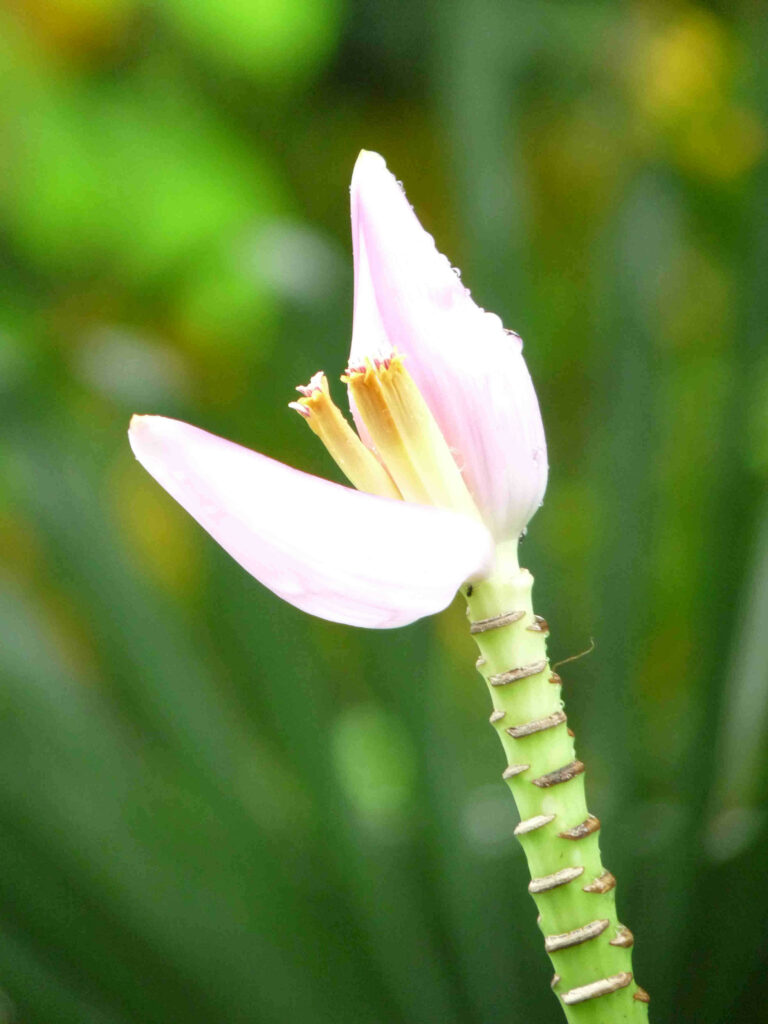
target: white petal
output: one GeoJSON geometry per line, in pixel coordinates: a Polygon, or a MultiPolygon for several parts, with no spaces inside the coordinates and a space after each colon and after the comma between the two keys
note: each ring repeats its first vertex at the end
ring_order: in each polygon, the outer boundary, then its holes
{"type": "Polygon", "coordinates": [[[357,626],[385,628],[403,625],[446,607],[463,581],[487,571],[492,559],[492,538],[481,525],[451,512],[368,495],[304,473],[180,421],[152,416],[133,417],[129,437],[135,455],[145,468],[249,573],[291,604],[320,617],[357,626]]]}
{"type": "Polygon", "coordinates": [[[447,260],[421,226],[403,192],[379,155],[363,152],[358,159],[352,179],[352,225],[355,256],[355,317],[350,363],[357,363],[387,347],[406,356],[406,365],[420,389],[453,452],[479,508],[499,539],[519,533],[540,505],[545,490],[547,475],[546,444],[536,395],[522,355],[520,338],[505,331],[498,317],[479,308],[447,260]]]}

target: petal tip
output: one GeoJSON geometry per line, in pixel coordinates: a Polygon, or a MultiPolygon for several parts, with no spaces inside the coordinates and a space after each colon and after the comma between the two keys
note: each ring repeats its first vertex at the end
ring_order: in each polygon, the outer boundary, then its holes
{"type": "Polygon", "coordinates": [[[130,421],[128,431],[129,442],[134,453],[138,458],[136,447],[149,428],[148,420],[153,418],[142,414],[132,414],[130,421]]]}
{"type": "Polygon", "coordinates": [[[128,431],[128,437],[130,445],[135,457],[146,467],[146,460],[163,445],[164,441],[174,436],[174,427],[178,428],[179,422],[162,416],[147,414],[134,414],[131,418],[128,431]]]}
{"type": "Polygon", "coordinates": [[[361,149],[358,154],[355,164],[355,171],[370,168],[386,168],[386,161],[384,157],[376,151],[361,149]]]}
{"type": "Polygon", "coordinates": [[[376,179],[381,180],[380,175],[390,175],[386,161],[378,152],[362,149],[359,153],[354,166],[351,182],[351,191],[354,197],[375,187],[376,179]]]}
{"type": "Polygon", "coordinates": [[[137,435],[151,429],[153,424],[165,420],[165,417],[148,414],[133,414],[131,417],[128,431],[129,435],[137,435]]]}

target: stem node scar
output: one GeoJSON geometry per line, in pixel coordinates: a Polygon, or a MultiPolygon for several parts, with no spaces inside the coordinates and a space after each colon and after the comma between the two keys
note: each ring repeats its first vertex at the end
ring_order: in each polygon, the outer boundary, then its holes
{"type": "Polygon", "coordinates": [[[545,774],[533,780],[533,784],[540,788],[550,788],[556,785],[568,782],[578,775],[583,773],[586,769],[582,761],[575,760],[556,770],[545,774]]]}
{"type": "Polygon", "coordinates": [[[525,610],[516,610],[503,613],[493,616],[476,620],[470,622],[470,633],[473,635],[481,634],[507,626],[523,618],[525,614],[525,610]]]}
{"type": "Polygon", "coordinates": [[[557,711],[543,718],[534,720],[515,726],[510,727],[505,730],[509,735],[516,739],[523,738],[533,734],[557,727],[566,722],[566,714],[562,711],[557,711]]]}
{"type": "Polygon", "coordinates": [[[599,936],[609,927],[610,921],[606,919],[600,919],[591,922],[573,930],[565,933],[545,937],[545,948],[548,953],[557,951],[581,944],[599,936]]]}
{"type": "Polygon", "coordinates": [[[578,867],[567,867],[560,870],[549,875],[533,878],[529,884],[528,889],[531,894],[543,893],[570,883],[583,874],[584,868],[580,866],[578,867]]]}
{"type": "Polygon", "coordinates": [[[583,891],[587,893],[599,894],[603,894],[615,888],[616,884],[616,880],[610,871],[606,870],[591,883],[583,887],[583,891]]]}
{"type": "Polygon", "coordinates": [[[545,659],[543,659],[524,666],[510,669],[504,672],[492,675],[489,678],[490,685],[495,687],[504,686],[539,674],[545,670],[547,663],[545,659]]]}
{"type": "Polygon", "coordinates": [[[590,814],[583,822],[572,828],[559,833],[557,837],[575,841],[586,837],[596,832],[600,829],[600,820],[595,816],[590,814]]]}
{"type": "Polygon", "coordinates": [[[610,940],[610,945],[625,948],[630,948],[634,943],[634,936],[630,929],[623,925],[619,925],[618,927],[616,936],[610,940]]]}
{"type": "Polygon", "coordinates": [[[557,817],[553,814],[542,814],[520,821],[514,830],[514,835],[519,836],[524,835],[541,828],[551,823],[557,817]]]}
{"type": "Polygon", "coordinates": [[[628,986],[632,982],[632,972],[621,972],[621,973],[608,977],[574,988],[563,994],[561,998],[566,1005],[572,1005],[610,994],[628,986]]]}

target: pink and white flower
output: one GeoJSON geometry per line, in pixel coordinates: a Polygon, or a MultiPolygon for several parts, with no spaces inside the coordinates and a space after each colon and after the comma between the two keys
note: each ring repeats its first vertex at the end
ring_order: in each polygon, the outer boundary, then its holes
{"type": "MultiPolygon", "coordinates": [[[[492,568],[495,544],[517,537],[541,503],[546,485],[546,446],[536,396],[522,356],[520,338],[504,329],[499,318],[480,309],[416,218],[401,189],[379,155],[362,152],[354,170],[351,193],[355,281],[353,336],[349,364],[353,369],[387,367],[396,352],[425,403],[429,438],[447,446],[448,462],[458,467],[458,488],[468,490],[467,501],[446,508],[367,493],[314,477],[179,421],[156,416],[134,416],[128,435],[135,455],[145,468],[246,570],[281,597],[305,611],[333,621],[375,628],[398,627],[444,608],[464,581],[483,577],[492,568]]],[[[369,428],[352,400],[352,410],[360,438],[393,479],[379,494],[399,494],[397,471],[387,464],[385,452],[375,450],[369,428]]],[[[369,451],[353,439],[373,465],[369,451]]]]}

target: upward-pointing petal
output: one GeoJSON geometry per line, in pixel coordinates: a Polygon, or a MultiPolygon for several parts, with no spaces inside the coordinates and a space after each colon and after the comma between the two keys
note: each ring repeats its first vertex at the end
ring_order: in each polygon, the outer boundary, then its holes
{"type": "Polygon", "coordinates": [[[244,568],[275,593],[304,611],[333,621],[374,628],[401,626],[446,607],[463,581],[488,570],[492,557],[492,540],[487,530],[473,520],[444,510],[372,496],[311,476],[180,421],[154,416],[136,416],[128,433],[134,453],[143,466],[244,568]]]}
{"type": "Polygon", "coordinates": [[[467,485],[488,522],[500,538],[521,532],[543,498],[547,475],[546,446],[536,395],[522,355],[520,338],[505,332],[499,317],[478,308],[447,259],[438,252],[431,236],[423,229],[399,185],[378,153],[361,152],[356,164],[351,187],[352,234],[355,259],[355,302],[351,365],[388,347],[405,355],[408,370],[416,382],[464,474],[467,485]]]}

